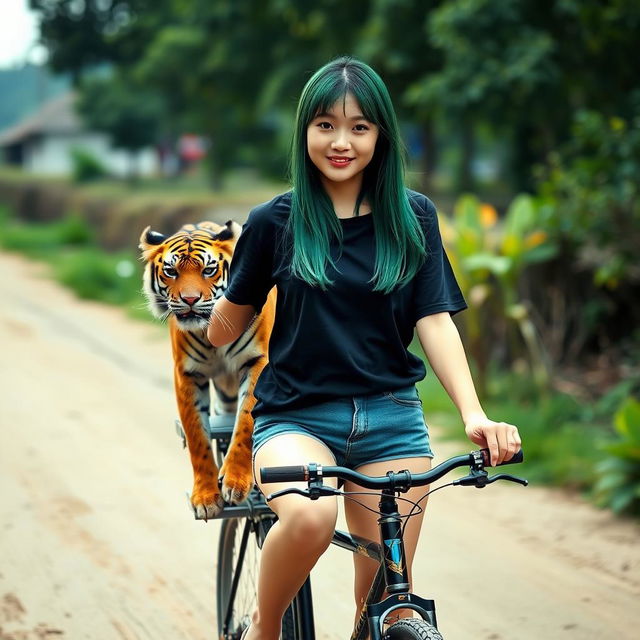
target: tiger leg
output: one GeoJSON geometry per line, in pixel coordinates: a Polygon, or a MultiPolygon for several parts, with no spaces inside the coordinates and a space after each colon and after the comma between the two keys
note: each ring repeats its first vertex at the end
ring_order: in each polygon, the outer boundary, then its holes
{"type": "Polygon", "coordinates": [[[209,399],[209,379],[202,374],[184,371],[177,366],[174,370],[174,381],[179,414],[185,435],[193,469],[194,481],[191,502],[199,518],[207,519],[216,515],[222,510],[223,503],[218,486],[218,470],[214,460],[208,429],[209,399]]]}
{"type": "Polygon", "coordinates": [[[253,487],[252,451],[253,418],[251,413],[256,401],[253,391],[256,382],[267,361],[264,357],[260,357],[249,366],[242,371],[239,389],[239,403],[235,426],[228,450],[220,471],[220,476],[222,480],[222,493],[225,501],[232,503],[239,503],[245,500],[253,487]]]}
{"type": "Polygon", "coordinates": [[[225,373],[217,376],[212,380],[215,392],[214,407],[214,414],[219,415],[232,413],[235,415],[237,410],[238,394],[238,374],[225,373]]]}

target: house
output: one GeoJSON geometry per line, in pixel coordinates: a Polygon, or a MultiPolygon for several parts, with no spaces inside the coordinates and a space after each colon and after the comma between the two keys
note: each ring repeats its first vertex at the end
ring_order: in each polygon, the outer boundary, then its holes
{"type": "MultiPolygon", "coordinates": [[[[72,170],[71,151],[75,148],[79,148],[93,155],[112,174],[125,177],[130,171],[132,163],[131,153],[111,147],[108,135],[86,129],[74,107],[75,95],[71,91],[43,104],[37,112],[11,127],[0,132],[0,154],[4,156],[4,162],[21,168],[28,172],[47,175],[69,175],[72,170]]],[[[139,175],[150,175],[157,171],[157,157],[154,149],[145,149],[136,155],[136,170],[139,175]]]]}

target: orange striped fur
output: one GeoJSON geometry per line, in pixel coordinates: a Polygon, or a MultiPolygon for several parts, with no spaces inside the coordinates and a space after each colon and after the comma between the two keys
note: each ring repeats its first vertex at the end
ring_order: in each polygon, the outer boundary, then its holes
{"type": "Polygon", "coordinates": [[[179,415],[184,429],[193,470],[194,482],[191,502],[201,518],[213,517],[221,511],[224,502],[239,503],[245,499],[253,486],[251,458],[251,438],[253,427],[251,411],[255,403],[253,391],[259,375],[267,362],[267,349],[275,312],[275,289],[271,291],[263,309],[243,334],[234,343],[216,348],[209,343],[206,332],[214,302],[222,295],[228,284],[230,262],[241,228],[237,223],[230,221],[223,226],[208,222],[185,226],[172,236],[166,237],[147,227],[142,233],[139,245],[145,265],[143,282],[150,309],[155,316],[169,321],[174,364],[174,383],[179,415]],[[211,409],[210,387],[214,389],[214,413],[236,412],[236,424],[226,457],[220,470],[216,468],[207,426],[211,409]]]}

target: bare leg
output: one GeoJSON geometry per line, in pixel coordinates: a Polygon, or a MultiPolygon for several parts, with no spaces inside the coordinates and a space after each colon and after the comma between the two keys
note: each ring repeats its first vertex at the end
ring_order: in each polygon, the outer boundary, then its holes
{"type": "MultiPolygon", "coordinates": [[[[375,541],[379,542],[378,516],[349,499],[345,499],[345,514],[350,532],[375,541]]],[[[354,590],[356,605],[356,622],[378,567],[378,563],[366,557],[354,554],[355,583],[354,590]]],[[[366,475],[383,476],[390,470],[398,471],[406,469],[414,473],[427,471],[431,466],[431,458],[411,458],[371,463],[360,467],[356,470],[366,475]]],[[[404,541],[409,580],[411,585],[411,569],[421,528],[423,517],[422,513],[411,517],[404,530],[404,541]]],[[[412,488],[401,496],[416,502],[428,491],[428,487],[412,488]]],[[[377,511],[380,496],[355,496],[358,501],[377,511]]],[[[412,509],[410,504],[401,500],[398,503],[400,515],[406,514],[412,509]]],[[[363,489],[351,482],[346,482],[344,491],[357,491],[363,489]]],[[[397,610],[398,616],[411,616],[411,610],[397,610]]],[[[420,504],[423,508],[427,505],[424,499],[420,504]]]]}
{"type": "MultiPolygon", "coordinates": [[[[258,582],[258,608],[254,614],[246,640],[279,640],[281,620],[287,607],[322,554],[330,544],[337,519],[337,499],[328,497],[315,501],[297,495],[287,495],[274,500],[269,504],[278,516],[278,522],[270,529],[262,549],[258,582]]],[[[260,467],[302,464],[313,462],[334,466],[335,460],[329,449],[316,439],[295,433],[275,437],[264,444],[258,451],[255,458],[255,473],[259,471],[260,467]]],[[[286,488],[284,484],[261,484],[258,472],[255,477],[264,495],[286,488]]],[[[288,486],[308,487],[306,483],[292,483],[288,486]]]]}

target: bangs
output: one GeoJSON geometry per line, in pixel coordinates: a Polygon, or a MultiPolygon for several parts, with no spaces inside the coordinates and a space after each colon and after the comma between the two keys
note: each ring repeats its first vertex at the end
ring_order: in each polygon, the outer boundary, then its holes
{"type": "Polygon", "coordinates": [[[368,86],[352,76],[348,79],[342,76],[337,78],[326,78],[324,82],[319,82],[310,90],[305,111],[308,116],[307,121],[302,126],[307,127],[312,120],[320,114],[327,113],[337,104],[342,103],[344,113],[346,100],[348,93],[353,95],[365,119],[373,124],[380,126],[382,122],[376,100],[368,86]]]}

